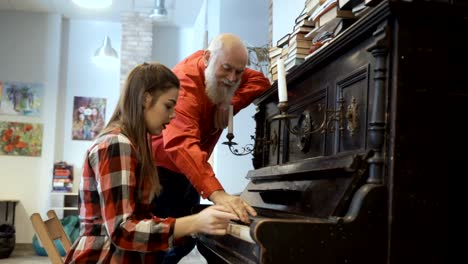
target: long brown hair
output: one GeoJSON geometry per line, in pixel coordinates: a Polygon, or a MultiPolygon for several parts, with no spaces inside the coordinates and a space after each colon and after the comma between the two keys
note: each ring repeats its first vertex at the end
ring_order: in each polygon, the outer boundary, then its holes
{"type": "MultiPolygon", "coordinates": [[[[154,159],[152,154],[151,137],[147,132],[143,106],[146,92],[152,96],[151,105],[154,105],[161,94],[172,88],[179,88],[180,82],[176,75],[167,67],[159,63],[146,63],[138,65],[129,73],[123,88],[116,108],[107,125],[100,134],[106,133],[116,127],[120,127],[122,133],[126,135],[135,146],[140,156],[142,166],[139,177],[137,177],[137,181],[138,191],[142,190],[143,183],[149,183],[152,187],[152,193],[150,197],[159,194],[161,188],[154,159]]],[[[143,193],[138,193],[139,198],[143,198],[143,193]]]]}

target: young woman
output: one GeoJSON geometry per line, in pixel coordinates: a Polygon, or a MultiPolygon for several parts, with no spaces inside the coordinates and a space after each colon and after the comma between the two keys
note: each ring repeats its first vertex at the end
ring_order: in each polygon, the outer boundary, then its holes
{"type": "Polygon", "coordinates": [[[232,219],[239,219],[222,206],[215,205],[207,208],[199,213],[179,218],[159,218],[151,214],[150,201],[159,194],[161,189],[151,150],[151,135],[158,135],[175,116],[174,109],[178,98],[179,80],[169,68],[157,63],[145,63],[135,67],[128,76],[117,106],[109,122],[87,151],[79,191],[79,203],[81,223],[80,236],[66,256],[65,263],[161,263],[163,252],[175,245],[184,243],[183,237],[198,232],[216,235],[226,234],[227,223],[232,219]]]}

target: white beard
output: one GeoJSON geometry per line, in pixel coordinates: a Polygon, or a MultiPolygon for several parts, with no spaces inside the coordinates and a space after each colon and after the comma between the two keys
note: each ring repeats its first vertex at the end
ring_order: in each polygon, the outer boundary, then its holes
{"type": "Polygon", "coordinates": [[[233,84],[228,80],[224,78],[223,82],[225,85],[218,85],[218,81],[215,75],[215,64],[210,62],[205,70],[205,77],[206,93],[208,97],[209,97],[213,104],[218,105],[230,105],[231,100],[234,93],[240,85],[240,80],[233,84]]]}

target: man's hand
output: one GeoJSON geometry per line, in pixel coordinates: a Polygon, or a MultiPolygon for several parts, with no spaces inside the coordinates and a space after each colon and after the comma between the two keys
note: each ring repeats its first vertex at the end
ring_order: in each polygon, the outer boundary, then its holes
{"type": "Polygon", "coordinates": [[[250,223],[249,215],[253,216],[257,215],[256,211],[246,202],[238,196],[229,195],[225,192],[220,190],[221,191],[216,191],[211,194],[209,198],[212,202],[218,205],[222,205],[240,218],[240,220],[246,223],[250,223]]]}

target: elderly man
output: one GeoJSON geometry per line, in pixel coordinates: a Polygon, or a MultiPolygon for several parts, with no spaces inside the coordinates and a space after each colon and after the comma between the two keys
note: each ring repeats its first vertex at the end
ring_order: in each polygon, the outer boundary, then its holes
{"type": "MultiPolygon", "coordinates": [[[[161,136],[153,137],[153,151],[162,187],[162,193],[155,200],[156,208],[155,215],[177,217],[189,215],[194,207],[200,203],[200,195],[216,204],[224,205],[237,215],[243,222],[249,223],[249,215],[256,215],[255,210],[238,196],[231,195],[225,192],[217,178],[208,160],[220,136],[223,129],[227,126],[229,105],[233,104],[234,114],[246,107],[256,98],[271,86],[269,80],[260,72],[247,68],[248,52],[241,39],[233,34],[221,34],[214,38],[207,50],[200,50],[187,57],[175,66],[173,70],[181,82],[175,118],[166,127],[161,136]]],[[[195,244],[193,240],[188,239],[186,247],[177,248],[167,253],[167,263],[175,263],[192,250],[195,244]]]]}

